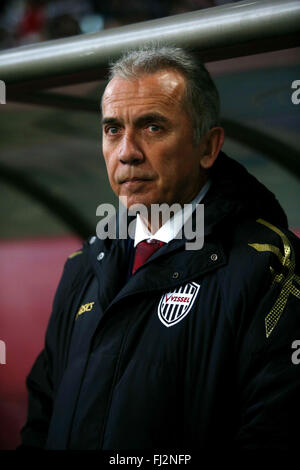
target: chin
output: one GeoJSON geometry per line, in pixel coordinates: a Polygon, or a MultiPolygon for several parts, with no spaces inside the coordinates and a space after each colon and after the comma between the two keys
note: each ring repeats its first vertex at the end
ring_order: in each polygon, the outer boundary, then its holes
{"type": "Polygon", "coordinates": [[[127,208],[129,209],[134,206],[137,205],[143,205],[148,208],[150,208],[153,203],[146,200],[142,198],[132,198],[134,199],[129,199],[127,203],[127,208]]]}
{"type": "Polygon", "coordinates": [[[146,207],[149,212],[151,208],[152,203],[153,204],[157,204],[157,202],[153,200],[149,200],[148,198],[144,197],[128,197],[127,195],[127,209],[133,208],[133,207],[138,205],[142,205],[146,207]]]}

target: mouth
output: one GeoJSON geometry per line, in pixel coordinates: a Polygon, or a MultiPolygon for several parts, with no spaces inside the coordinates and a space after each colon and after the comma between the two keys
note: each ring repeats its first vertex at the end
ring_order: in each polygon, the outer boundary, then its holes
{"type": "Polygon", "coordinates": [[[124,184],[129,184],[133,183],[144,182],[151,181],[151,179],[150,178],[142,177],[133,177],[131,178],[126,178],[120,181],[122,182],[119,183],[124,184]]]}

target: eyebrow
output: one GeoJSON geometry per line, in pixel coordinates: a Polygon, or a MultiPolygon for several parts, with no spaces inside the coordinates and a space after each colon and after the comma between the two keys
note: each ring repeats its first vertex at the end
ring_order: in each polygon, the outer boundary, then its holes
{"type": "MultiPolygon", "coordinates": [[[[159,113],[149,113],[142,115],[135,119],[134,121],[134,125],[141,126],[146,124],[150,122],[155,122],[163,124],[165,124],[170,121],[163,115],[159,113]]],[[[119,125],[123,123],[123,122],[124,121],[117,118],[111,117],[107,117],[102,119],[102,126],[108,124],[110,124],[119,125]]]]}
{"type": "Polygon", "coordinates": [[[106,124],[119,124],[120,122],[117,118],[113,118],[107,117],[109,118],[103,118],[102,121],[102,126],[106,124]]]}

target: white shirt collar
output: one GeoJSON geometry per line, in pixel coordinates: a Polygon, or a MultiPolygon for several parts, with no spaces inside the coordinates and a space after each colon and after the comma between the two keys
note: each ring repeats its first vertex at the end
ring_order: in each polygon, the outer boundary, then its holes
{"type": "Polygon", "coordinates": [[[206,194],[209,189],[211,185],[211,181],[209,179],[194,199],[185,208],[180,210],[172,217],[165,222],[156,233],[152,234],[148,229],[139,214],[137,214],[136,221],[134,244],[134,248],[140,241],[151,239],[155,239],[167,243],[174,239],[181,229],[196,207],[196,204],[199,204],[206,194]]]}

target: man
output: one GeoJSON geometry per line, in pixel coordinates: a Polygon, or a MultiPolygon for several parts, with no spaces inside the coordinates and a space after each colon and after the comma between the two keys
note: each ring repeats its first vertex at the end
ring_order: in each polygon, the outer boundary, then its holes
{"type": "Polygon", "coordinates": [[[300,338],[300,313],[299,240],[287,230],[286,216],[273,195],[241,166],[221,152],[225,132],[219,124],[218,93],[206,69],[188,53],[178,48],[152,47],[126,54],[112,66],[110,80],[102,98],[103,152],[112,189],[131,208],[144,205],[149,213],[136,217],[134,238],[100,239],[93,236],[67,262],[55,298],[44,349],[37,359],[28,377],[29,409],[27,422],[22,431],[22,446],[52,449],[281,449],[287,449],[294,436],[293,418],[299,413],[300,369],[291,359],[293,342],[300,338]],[[154,221],[150,211],[154,204],[187,204],[198,232],[195,206],[200,202],[204,204],[204,245],[199,249],[186,249],[187,238],[179,236],[183,211],[177,211],[172,219],[154,221]]]}

